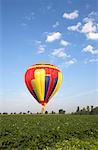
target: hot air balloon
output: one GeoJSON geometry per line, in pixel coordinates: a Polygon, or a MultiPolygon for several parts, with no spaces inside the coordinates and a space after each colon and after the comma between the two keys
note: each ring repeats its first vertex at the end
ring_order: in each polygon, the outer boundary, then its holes
{"type": "Polygon", "coordinates": [[[28,89],[32,95],[38,102],[39,103],[42,105],[42,109],[41,111],[43,114],[44,109],[46,105],[49,101],[52,98],[59,88],[61,84],[62,80],[62,74],[60,70],[55,66],[50,64],[35,64],[28,68],[25,74],[25,82],[28,89]]]}

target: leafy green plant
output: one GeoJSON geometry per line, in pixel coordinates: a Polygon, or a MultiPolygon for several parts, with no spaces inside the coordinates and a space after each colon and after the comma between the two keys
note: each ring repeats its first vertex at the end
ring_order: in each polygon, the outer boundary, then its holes
{"type": "Polygon", "coordinates": [[[98,150],[98,116],[88,115],[84,116],[72,115],[48,115],[42,115],[40,114],[36,115],[24,114],[26,115],[12,114],[10,115],[0,115],[0,150],[6,149],[9,150],[32,150],[77,150],[81,149],[83,150],[87,149],[88,150],[98,150]]]}

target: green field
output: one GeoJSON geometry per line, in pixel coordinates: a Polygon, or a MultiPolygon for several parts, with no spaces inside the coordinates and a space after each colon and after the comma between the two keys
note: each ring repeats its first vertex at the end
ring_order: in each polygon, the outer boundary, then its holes
{"type": "Polygon", "coordinates": [[[26,114],[24,115],[0,115],[0,150],[6,149],[9,150],[60,150],[80,150],[78,149],[85,150],[98,150],[98,116],[82,115],[32,115],[26,114]]]}

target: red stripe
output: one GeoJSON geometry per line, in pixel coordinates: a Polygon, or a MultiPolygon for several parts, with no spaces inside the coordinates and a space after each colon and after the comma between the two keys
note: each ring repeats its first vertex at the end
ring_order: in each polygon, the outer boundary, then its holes
{"type": "Polygon", "coordinates": [[[28,70],[25,75],[25,81],[26,85],[30,92],[31,93],[33,89],[30,83],[29,75],[28,70]]]}
{"type": "MultiPolygon", "coordinates": [[[[52,69],[58,71],[59,72],[61,71],[57,68],[52,68],[40,66],[41,67],[36,66],[38,67],[28,69],[28,71],[34,69],[34,70],[39,69],[46,69],[44,70],[48,69],[48,70],[52,69]]],[[[34,65],[33,64],[33,66],[34,66],[34,65]]],[[[32,67],[32,66],[31,65],[31,67],[32,67]]]]}
{"type": "Polygon", "coordinates": [[[39,103],[44,106],[46,103],[45,101],[40,101],[39,103]]]}
{"type": "MultiPolygon", "coordinates": [[[[31,80],[34,79],[34,73],[35,69],[31,69],[33,70],[27,70],[26,74],[25,75],[25,82],[27,86],[27,87],[32,95],[33,95],[36,100],[36,97],[33,91],[34,89],[31,83],[31,80]]],[[[38,100],[38,99],[37,98],[37,100],[38,100]]]]}

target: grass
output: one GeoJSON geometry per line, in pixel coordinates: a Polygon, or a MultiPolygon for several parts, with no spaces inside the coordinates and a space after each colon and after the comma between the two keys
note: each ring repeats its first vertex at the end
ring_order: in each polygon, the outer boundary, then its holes
{"type": "Polygon", "coordinates": [[[86,115],[80,115],[82,116],[74,115],[30,115],[24,114],[26,115],[0,115],[0,150],[6,149],[9,150],[81,150],[98,150],[98,116],[86,115]]]}

